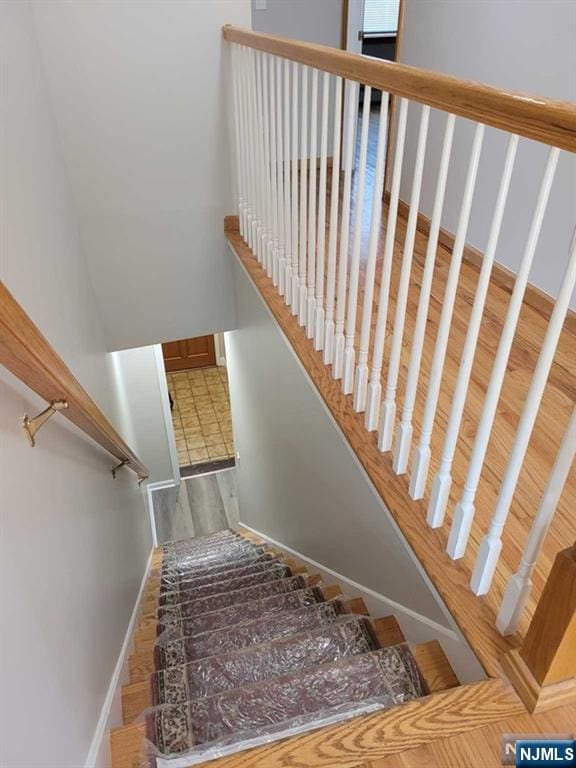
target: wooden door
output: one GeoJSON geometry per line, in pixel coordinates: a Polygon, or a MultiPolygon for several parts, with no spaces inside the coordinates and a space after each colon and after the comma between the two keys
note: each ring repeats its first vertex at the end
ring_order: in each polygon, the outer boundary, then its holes
{"type": "Polygon", "coordinates": [[[165,368],[167,372],[187,370],[200,367],[214,366],[216,362],[214,336],[210,335],[190,339],[186,339],[164,343],[162,344],[163,356],[165,364],[165,368]]]}

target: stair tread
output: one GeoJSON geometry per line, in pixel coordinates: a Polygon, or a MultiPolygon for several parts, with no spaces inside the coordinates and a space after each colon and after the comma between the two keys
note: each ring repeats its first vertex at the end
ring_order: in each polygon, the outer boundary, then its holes
{"type": "Polygon", "coordinates": [[[382,647],[399,644],[405,641],[405,637],[401,628],[397,620],[394,616],[388,616],[374,620],[374,630],[382,647]]]}
{"type": "Polygon", "coordinates": [[[319,603],[325,602],[324,596],[318,588],[312,587],[270,596],[245,603],[240,603],[218,610],[183,619],[176,624],[171,626],[168,636],[172,639],[201,633],[248,621],[252,619],[263,618],[287,610],[295,609],[319,603]]]}
{"type": "Polygon", "coordinates": [[[275,564],[256,572],[234,576],[228,579],[206,582],[199,585],[189,586],[190,582],[185,582],[176,590],[161,592],[158,598],[158,606],[162,607],[187,602],[213,594],[238,591],[244,588],[271,581],[292,578],[292,572],[286,565],[275,564]]]}
{"type": "Polygon", "coordinates": [[[421,673],[429,688],[432,693],[456,687],[460,685],[459,681],[450,664],[440,644],[436,639],[431,641],[418,645],[413,649],[413,653],[421,673]]]}
{"type": "Polygon", "coordinates": [[[160,606],[157,611],[157,617],[160,624],[168,626],[188,618],[196,617],[202,614],[226,608],[237,604],[246,603],[266,597],[300,590],[306,588],[308,582],[301,575],[280,580],[268,582],[237,590],[222,592],[172,606],[160,606]]]}
{"type": "Polygon", "coordinates": [[[186,580],[193,580],[206,577],[210,579],[214,577],[218,574],[254,565],[277,561],[279,558],[268,550],[260,550],[258,551],[250,551],[239,556],[231,558],[225,562],[220,561],[218,564],[212,564],[211,566],[197,567],[189,566],[189,568],[177,572],[173,570],[160,571],[159,576],[159,581],[161,589],[165,586],[169,588],[176,584],[186,580]]]}
{"type": "Polygon", "coordinates": [[[219,655],[215,655],[157,672],[151,678],[152,700],[155,705],[185,701],[212,696],[256,682],[281,675],[292,674],[348,657],[370,652],[378,649],[378,642],[369,621],[365,618],[349,616],[343,617],[337,623],[311,631],[303,632],[219,655]]]}
{"type": "Polygon", "coordinates": [[[178,580],[184,576],[200,575],[214,571],[219,568],[224,569],[229,569],[239,562],[244,561],[246,564],[251,561],[257,561],[269,555],[276,557],[274,553],[263,547],[250,547],[237,550],[227,555],[226,559],[215,555],[209,560],[197,560],[189,559],[185,560],[177,567],[173,564],[164,562],[161,571],[162,579],[166,581],[170,581],[170,579],[178,580]]]}
{"type": "MultiPolygon", "coordinates": [[[[164,584],[159,587],[159,595],[165,592],[178,591],[186,591],[190,588],[198,587],[204,584],[210,584],[216,581],[222,581],[234,578],[238,578],[263,571],[278,564],[283,565],[280,560],[267,555],[266,559],[255,561],[257,562],[250,561],[248,565],[242,565],[224,570],[217,569],[202,576],[198,576],[190,578],[183,577],[172,584],[164,584]]],[[[285,564],[290,567],[288,563],[285,564]]]]}
{"type": "Polygon", "coordinates": [[[216,748],[221,751],[231,744],[289,732],[293,729],[305,730],[328,720],[333,721],[375,708],[382,709],[417,698],[425,693],[411,655],[405,645],[371,652],[321,666],[306,672],[278,677],[218,695],[180,705],[167,706],[146,715],[147,734],[161,754],[175,754],[216,748]]]}
{"type": "Polygon", "coordinates": [[[341,616],[347,613],[344,605],[340,599],[270,615],[263,620],[259,618],[255,620],[220,629],[182,638],[163,645],[157,644],[154,649],[157,670],[221,653],[228,653],[250,645],[269,641],[275,638],[315,628],[335,622],[341,616]]]}

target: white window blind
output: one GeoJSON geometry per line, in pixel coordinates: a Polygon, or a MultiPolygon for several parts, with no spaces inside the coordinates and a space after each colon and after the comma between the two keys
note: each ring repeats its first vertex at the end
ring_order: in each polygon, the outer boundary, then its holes
{"type": "Polygon", "coordinates": [[[383,33],[396,33],[397,29],[399,10],[399,4],[400,0],[365,0],[364,17],[363,32],[369,34],[378,32],[383,33]]]}

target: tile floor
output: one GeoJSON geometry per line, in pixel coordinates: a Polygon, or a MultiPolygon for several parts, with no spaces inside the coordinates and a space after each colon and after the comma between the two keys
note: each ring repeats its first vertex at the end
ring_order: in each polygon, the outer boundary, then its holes
{"type": "Polygon", "coordinates": [[[234,451],[228,385],[226,367],[213,367],[167,373],[168,387],[174,401],[172,415],[180,467],[215,460],[234,458],[234,451]]]}

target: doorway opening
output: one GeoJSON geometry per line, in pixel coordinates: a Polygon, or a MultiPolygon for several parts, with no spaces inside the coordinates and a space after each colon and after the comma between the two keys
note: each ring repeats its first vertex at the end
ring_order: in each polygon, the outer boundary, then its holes
{"type": "MultiPolygon", "coordinates": [[[[389,61],[399,61],[402,40],[404,9],[404,0],[344,0],[345,27],[346,33],[344,47],[351,52],[389,61]]],[[[381,91],[372,88],[370,103],[370,120],[368,140],[368,170],[373,169],[375,162],[378,116],[381,100],[381,91]]],[[[386,170],[390,165],[395,121],[396,97],[389,95],[386,170]]],[[[355,127],[356,159],[359,154],[360,124],[364,98],[364,87],[359,88],[358,111],[358,121],[355,127]]],[[[385,189],[388,189],[388,173],[385,175],[385,189]]],[[[368,182],[372,178],[369,171],[368,182]]]]}
{"type": "Polygon", "coordinates": [[[172,418],[181,476],[186,477],[233,467],[235,454],[232,427],[228,380],[225,362],[225,353],[221,335],[211,335],[188,339],[184,339],[163,343],[162,348],[170,401],[172,418]]]}

